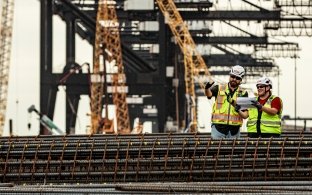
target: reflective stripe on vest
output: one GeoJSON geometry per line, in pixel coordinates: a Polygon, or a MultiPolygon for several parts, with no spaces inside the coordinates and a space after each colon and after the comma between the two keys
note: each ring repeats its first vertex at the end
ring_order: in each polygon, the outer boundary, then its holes
{"type": "Polygon", "coordinates": [[[237,123],[241,122],[241,117],[239,116],[233,115],[229,115],[223,114],[213,113],[212,116],[212,120],[226,121],[228,120],[234,123],[237,123]]]}
{"type": "Polygon", "coordinates": [[[220,91],[221,89],[221,91],[225,91],[226,90],[226,86],[222,85],[219,87],[218,97],[217,95],[216,104],[216,109],[221,109],[224,101],[225,101],[225,96],[223,96],[219,95],[220,91]]]}
{"type": "MultiPolygon", "coordinates": [[[[280,126],[281,126],[281,121],[273,121],[261,120],[261,123],[265,125],[280,126]]],[[[251,124],[252,125],[256,123],[258,121],[256,120],[251,120],[247,122],[247,124],[251,124]]]]}

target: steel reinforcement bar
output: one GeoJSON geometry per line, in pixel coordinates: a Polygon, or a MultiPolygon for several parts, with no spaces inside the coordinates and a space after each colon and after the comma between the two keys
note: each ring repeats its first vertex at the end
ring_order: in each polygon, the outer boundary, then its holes
{"type": "Polygon", "coordinates": [[[245,194],[243,195],[252,194],[252,195],[259,194],[265,194],[269,195],[286,194],[293,195],[291,194],[302,195],[311,194],[312,191],[311,182],[302,182],[298,181],[286,182],[275,182],[269,181],[271,182],[178,182],[170,182],[162,183],[164,182],[144,183],[129,183],[107,184],[64,184],[60,185],[56,184],[44,185],[17,185],[7,184],[0,187],[0,193],[11,194],[74,194],[78,195],[83,194],[178,194],[191,194],[195,193],[216,194],[245,194]]]}
{"type": "Polygon", "coordinates": [[[1,137],[0,142],[0,182],[6,183],[10,182],[18,184],[63,183],[99,183],[108,182],[112,183],[129,182],[158,182],[175,181],[179,182],[236,181],[287,181],[294,180],[299,181],[312,180],[312,137],[308,134],[270,139],[258,138],[248,138],[216,140],[212,140],[208,134],[157,134],[157,136],[151,135],[120,135],[116,136],[108,135],[96,135],[88,136],[84,135],[66,136],[12,137],[1,137]]]}
{"type": "MultiPolygon", "coordinates": [[[[170,133],[166,134],[162,133],[142,134],[130,134],[125,136],[116,134],[105,134],[107,135],[99,134],[81,135],[77,134],[61,135],[49,135],[27,136],[13,136],[7,137],[9,136],[0,137],[0,142],[14,141],[23,142],[32,140],[33,141],[39,141],[44,140],[42,141],[65,140],[105,140],[107,139],[112,140],[116,139],[117,140],[123,139],[142,140],[142,139],[147,140],[153,140],[157,138],[162,138],[160,139],[169,138],[174,138],[172,139],[181,138],[195,138],[210,137],[210,133],[203,133],[198,132],[194,133],[170,133]]],[[[295,137],[293,138],[304,137],[312,137],[312,131],[288,131],[282,133],[281,138],[288,138],[295,137]]],[[[241,137],[246,138],[248,133],[245,132],[241,132],[241,137]]]]}

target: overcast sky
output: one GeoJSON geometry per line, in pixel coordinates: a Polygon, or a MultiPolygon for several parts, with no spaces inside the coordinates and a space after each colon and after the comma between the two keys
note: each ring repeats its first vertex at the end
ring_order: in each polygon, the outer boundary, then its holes
{"type": "MultiPolygon", "coordinates": [[[[38,118],[33,112],[30,116],[27,111],[28,107],[34,105],[39,109],[39,52],[40,29],[39,25],[40,17],[40,2],[37,0],[15,0],[12,52],[11,59],[9,87],[8,105],[6,117],[6,121],[9,119],[13,120],[14,135],[37,135],[39,125],[38,118]],[[31,125],[31,129],[26,128],[29,122],[31,125]]],[[[312,70],[312,57],[311,53],[312,37],[288,37],[280,39],[291,41],[299,42],[301,48],[300,57],[297,61],[297,117],[312,117],[312,95],[310,81],[312,70]]],[[[279,91],[278,88],[278,79],[273,77],[273,92],[281,97],[284,104],[284,115],[289,115],[294,118],[294,112],[295,104],[294,100],[295,94],[294,80],[295,74],[294,69],[295,59],[284,58],[275,60],[280,67],[282,74],[279,79],[279,91]]],[[[55,24],[53,56],[54,71],[61,71],[65,62],[65,26],[58,17],[55,16],[55,24]]],[[[84,133],[88,124],[89,126],[89,118],[85,116],[89,111],[89,101],[88,97],[82,97],[78,113],[78,118],[76,130],[77,133],[84,133]]],[[[55,112],[54,121],[61,129],[65,129],[65,119],[64,89],[60,86],[57,99],[57,106],[55,112]]],[[[76,61],[80,64],[91,61],[92,57],[92,50],[89,44],[77,37],[77,42],[76,61]]],[[[209,130],[209,121],[210,109],[203,109],[213,103],[203,98],[201,110],[199,114],[199,124],[209,130]]],[[[4,135],[8,135],[8,121],[6,122],[4,135]]],[[[312,126],[311,122],[307,122],[309,126],[312,126]]],[[[256,90],[254,85],[251,86],[256,90]]],[[[296,124],[303,124],[298,122],[296,124]]]]}

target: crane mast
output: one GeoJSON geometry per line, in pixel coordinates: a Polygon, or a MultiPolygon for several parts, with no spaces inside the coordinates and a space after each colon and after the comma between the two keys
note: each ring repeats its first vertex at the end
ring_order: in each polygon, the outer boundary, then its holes
{"type": "Polygon", "coordinates": [[[126,84],[125,86],[126,78],[122,58],[122,54],[119,30],[119,24],[115,7],[116,2],[111,0],[100,0],[98,3],[98,9],[96,27],[96,33],[95,37],[93,73],[91,79],[91,133],[98,133],[102,131],[109,133],[114,133],[113,121],[108,119],[108,103],[106,100],[105,113],[105,118],[102,118],[103,100],[103,91],[105,91],[105,99],[108,100],[108,81],[111,81],[112,85],[111,91],[112,95],[113,103],[115,106],[115,110],[117,126],[117,133],[123,134],[130,133],[130,123],[128,111],[128,106],[126,100],[126,84]],[[108,71],[108,65],[112,66],[112,70],[108,71]]]}
{"type": "MultiPolygon", "coordinates": [[[[204,60],[200,54],[196,49],[195,43],[189,31],[187,26],[184,22],[173,0],[157,0],[158,7],[162,12],[165,18],[165,21],[169,26],[184,56],[184,63],[185,71],[184,75],[186,90],[186,95],[188,99],[190,107],[190,119],[191,121],[189,127],[191,132],[197,131],[197,118],[196,105],[195,82],[195,78],[199,78],[205,76],[210,76],[208,68],[204,60]]],[[[200,83],[200,84],[203,89],[203,83],[200,83]]]]}
{"type": "Polygon", "coordinates": [[[8,86],[9,74],[10,58],[11,52],[12,32],[13,22],[14,0],[3,0],[2,3],[1,17],[0,36],[0,136],[3,135],[4,128],[5,122],[5,117],[7,105],[8,86]]]}

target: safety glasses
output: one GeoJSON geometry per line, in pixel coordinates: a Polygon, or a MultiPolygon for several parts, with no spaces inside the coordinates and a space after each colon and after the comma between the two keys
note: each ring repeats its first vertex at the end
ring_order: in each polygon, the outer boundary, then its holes
{"type": "Polygon", "coordinates": [[[257,85],[257,87],[256,85],[257,89],[265,88],[267,86],[263,85],[257,85]]]}
{"type": "Polygon", "coordinates": [[[231,78],[234,79],[238,80],[242,80],[243,79],[234,75],[230,75],[231,78]]]}

